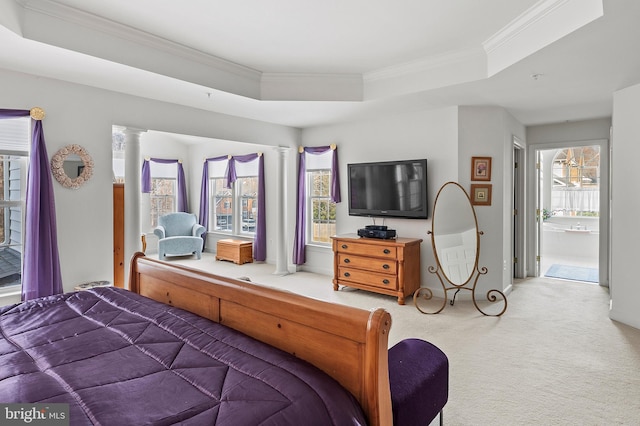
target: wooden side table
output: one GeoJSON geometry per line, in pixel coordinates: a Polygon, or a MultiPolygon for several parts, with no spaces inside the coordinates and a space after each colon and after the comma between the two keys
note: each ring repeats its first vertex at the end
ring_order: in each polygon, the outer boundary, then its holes
{"type": "Polygon", "coordinates": [[[216,260],[224,260],[231,261],[239,265],[246,263],[253,263],[252,246],[252,242],[248,241],[228,239],[218,240],[217,245],[216,260]]]}

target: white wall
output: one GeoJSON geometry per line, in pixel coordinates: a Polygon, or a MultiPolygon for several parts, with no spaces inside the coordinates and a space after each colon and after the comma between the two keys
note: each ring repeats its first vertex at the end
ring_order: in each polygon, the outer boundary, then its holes
{"type": "MultiPolygon", "coordinates": [[[[478,280],[478,289],[483,294],[490,289],[506,290],[511,283],[511,232],[503,226],[505,211],[511,212],[511,199],[503,195],[511,191],[511,156],[513,135],[525,140],[525,128],[501,107],[455,107],[394,116],[380,120],[359,122],[305,129],[302,135],[304,145],[311,146],[338,143],[342,177],[346,175],[348,163],[418,158],[428,158],[428,187],[430,211],[428,220],[387,219],[385,224],[397,230],[399,236],[424,239],[421,248],[422,286],[427,286],[437,291],[440,285],[437,279],[427,272],[427,267],[435,264],[430,237],[432,209],[439,188],[448,181],[457,181],[469,192],[471,156],[491,156],[493,167],[492,173],[493,195],[492,205],[476,209],[480,230],[485,231],[481,241],[480,266],[488,267],[489,273],[478,280]],[[508,260],[506,269],[502,266],[508,260]]],[[[337,207],[337,234],[352,233],[372,222],[367,218],[348,216],[348,204],[344,202],[337,207]]],[[[324,273],[331,274],[331,250],[315,248],[307,251],[307,262],[305,269],[319,270],[324,268],[324,273]]],[[[347,180],[342,178],[341,187],[344,200],[347,194],[347,180]]]]}
{"type": "Polygon", "coordinates": [[[611,279],[610,283],[611,301],[610,318],[640,329],[640,311],[638,307],[640,299],[640,286],[638,282],[638,243],[640,231],[638,224],[638,213],[640,209],[640,197],[637,196],[638,164],[640,157],[640,146],[638,122],[638,115],[640,111],[640,84],[614,93],[613,115],[612,152],[611,162],[612,170],[611,217],[611,279]]]}
{"type": "Polygon", "coordinates": [[[478,294],[485,294],[488,290],[496,288],[502,291],[509,291],[513,275],[512,250],[513,240],[511,226],[512,220],[512,173],[513,167],[512,148],[514,135],[524,142],[526,128],[501,107],[460,107],[459,130],[459,154],[458,158],[460,171],[459,182],[469,193],[471,183],[490,183],[492,187],[492,201],[490,206],[475,206],[479,229],[484,232],[480,239],[480,253],[479,266],[488,268],[488,272],[478,280],[478,294]],[[473,156],[492,157],[491,182],[471,182],[471,160],[473,156]]]}
{"type": "MultiPolygon", "coordinates": [[[[113,280],[113,252],[111,142],[112,124],[213,138],[275,146],[297,146],[299,139],[299,130],[282,126],[184,107],[44,78],[4,70],[0,70],[0,90],[3,108],[28,109],[37,106],[43,107],[47,114],[43,124],[49,157],[62,146],[73,143],[83,145],[95,161],[94,177],[78,190],[65,189],[54,181],[61,267],[65,292],[80,283],[95,280],[113,280]]],[[[194,170],[188,179],[195,179],[192,175],[202,173],[194,170]]]]}
{"type": "MultiPolygon", "coordinates": [[[[435,289],[437,280],[427,276],[426,267],[435,264],[431,246],[431,240],[427,232],[431,227],[432,210],[434,201],[440,186],[448,181],[455,181],[458,177],[458,116],[457,108],[423,111],[389,117],[373,121],[362,121],[304,129],[302,135],[302,141],[305,146],[318,146],[337,143],[340,166],[342,203],[337,205],[337,234],[355,233],[366,225],[372,224],[372,218],[348,216],[347,164],[352,163],[427,158],[427,167],[429,210],[429,219],[413,219],[387,218],[383,223],[397,231],[398,236],[424,239],[421,247],[422,285],[431,284],[435,289]]],[[[333,275],[333,262],[331,248],[313,248],[307,251],[307,262],[303,269],[333,275]]],[[[377,219],[376,224],[383,224],[381,219],[377,219]]]]}
{"type": "Polygon", "coordinates": [[[541,125],[527,127],[527,142],[529,145],[534,144],[543,144],[592,140],[601,139],[609,139],[610,135],[611,121],[610,117],[598,119],[541,125]]]}

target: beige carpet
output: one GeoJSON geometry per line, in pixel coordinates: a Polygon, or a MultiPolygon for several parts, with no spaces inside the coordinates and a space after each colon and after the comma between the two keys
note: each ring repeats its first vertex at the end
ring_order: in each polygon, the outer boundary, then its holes
{"type": "Polygon", "coordinates": [[[255,282],[334,302],[365,308],[383,307],[391,313],[393,322],[390,338],[391,346],[403,338],[416,337],[432,342],[446,352],[450,362],[450,378],[449,401],[443,414],[446,425],[640,425],[640,331],[608,319],[609,291],[597,285],[542,278],[525,280],[515,285],[513,292],[508,296],[508,309],[501,318],[486,317],[477,312],[469,300],[459,300],[436,315],[423,315],[410,303],[404,306],[396,305],[395,298],[347,288],[334,293],[330,276],[301,272],[284,276],[273,275],[274,266],[265,264],[235,265],[229,262],[215,261],[213,255],[205,254],[202,260],[186,259],[172,260],[189,266],[236,278],[244,276],[255,282]]]}

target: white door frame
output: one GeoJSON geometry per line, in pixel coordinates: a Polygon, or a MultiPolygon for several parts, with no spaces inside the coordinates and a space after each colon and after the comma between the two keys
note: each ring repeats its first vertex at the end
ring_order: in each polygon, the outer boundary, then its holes
{"type": "Polygon", "coordinates": [[[527,165],[525,144],[518,137],[513,136],[513,154],[512,196],[511,207],[513,212],[512,229],[511,233],[513,240],[512,244],[513,258],[513,278],[523,278],[527,276],[526,248],[526,226],[527,211],[525,206],[526,194],[526,173],[527,165]]]}
{"type": "Polygon", "coordinates": [[[538,222],[536,216],[536,211],[538,204],[538,181],[536,180],[537,168],[536,164],[538,151],[544,150],[596,145],[600,145],[600,210],[601,214],[599,219],[599,281],[600,285],[609,287],[609,243],[610,205],[609,201],[610,187],[610,172],[609,139],[597,139],[595,140],[587,140],[532,144],[528,145],[528,177],[533,184],[527,188],[527,210],[529,214],[529,219],[527,225],[527,234],[532,237],[528,239],[527,269],[530,276],[536,276],[540,274],[536,257],[538,255],[537,242],[538,222]]]}

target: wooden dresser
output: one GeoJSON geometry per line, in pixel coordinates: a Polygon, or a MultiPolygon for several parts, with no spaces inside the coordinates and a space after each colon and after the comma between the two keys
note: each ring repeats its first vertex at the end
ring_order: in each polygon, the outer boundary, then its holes
{"type": "Polygon", "coordinates": [[[338,290],[340,285],[357,288],[383,294],[396,296],[399,304],[404,304],[406,296],[411,296],[420,286],[420,246],[423,239],[400,238],[387,240],[371,238],[363,238],[353,235],[332,236],[334,257],[334,275],[333,284],[334,290],[338,290]]]}

